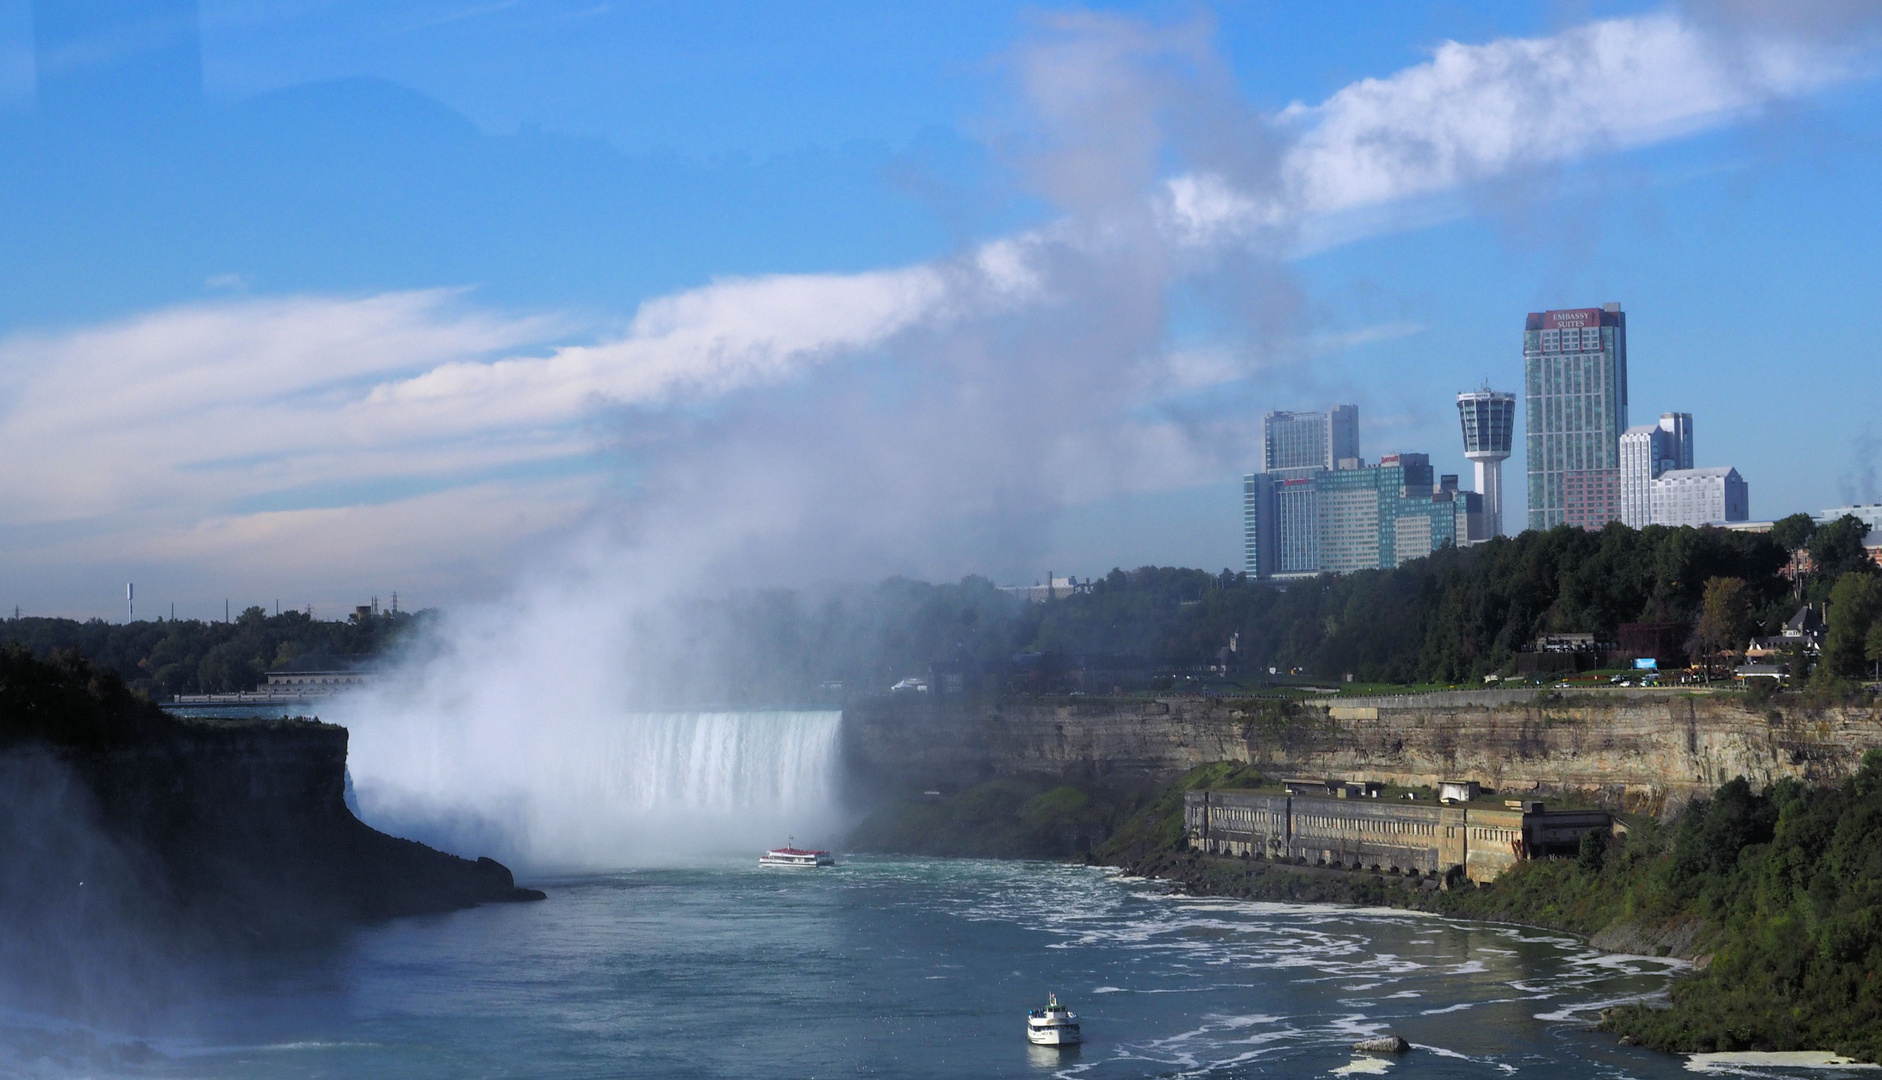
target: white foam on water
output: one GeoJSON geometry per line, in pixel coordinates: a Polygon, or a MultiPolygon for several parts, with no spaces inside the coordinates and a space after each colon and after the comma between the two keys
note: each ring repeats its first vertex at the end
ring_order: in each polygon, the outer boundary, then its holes
{"type": "Polygon", "coordinates": [[[1370,1056],[1358,1056],[1347,1064],[1330,1070],[1328,1074],[1337,1076],[1358,1075],[1385,1075],[1395,1063],[1389,1059],[1370,1056]]]}
{"type": "Polygon", "coordinates": [[[1220,1017],[1211,1017],[1218,1020],[1225,1026],[1231,1029],[1236,1029],[1250,1027],[1257,1025],[1272,1024],[1283,1022],[1284,1018],[1263,1014],[1255,1014],[1246,1016],[1220,1017]]]}
{"type": "Polygon", "coordinates": [[[1418,1043],[1412,1043],[1413,1047],[1437,1056],[1465,1060],[1475,1061],[1481,1059],[1443,1047],[1418,1043]]]}
{"type": "Polygon", "coordinates": [[[1765,1074],[1751,1070],[1772,1068],[1789,1069],[1833,1069],[1839,1071],[1882,1071],[1882,1065],[1864,1063],[1829,1052],[1819,1051],[1744,1051],[1689,1054],[1685,1069],[1698,1073],[1755,1076],[1765,1074]]]}
{"type": "MultiPolygon", "coordinates": [[[[1373,912],[1326,906],[1169,896],[1157,883],[1128,883],[1116,874],[1042,864],[1016,864],[995,883],[953,902],[963,919],[1007,921],[1050,934],[1049,947],[1118,949],[1154,960],[1164,973],[1154,984],[1108,982],[1093,993],[1224,995],[1245,987],[1271,993],[1279,985],[1294,987],[1314,1005],[1303,1015],[1233,1017],[1205,1013],[1188,1029],[1134,1045],[1106,1047],[1104,1060],[1155,1063],[1157,1075],[1234,1075],[1242,1062],[1308,1052],[1316,1055],[1411,1021],[1473,1010],[1500,1023],[1526,1014],[1534,997],[1547,997],[1568,1014],[1606,1007],[1622,991],[1660,989],[1674,969],[1664,962],[1615,963],[1580,942],[1554,933],[1395,911],[1373,912]],[[1365,1000],[1340,1000],[1337,995],[1379,990],[1365,1000]],[[1474,986],[1494,989],[1498,996],[1478,998],[1474,986]],[[1429,981],[1432,974],[1463,975],[1462,979],[1429,981]],[[1529,956],[1546,965],[1533,969],[1529,956]]],[[[1434,1049],[1431,1057],[1456,1057],[1501,1070],[1498,1060],[1434,1049]]],[[[1101,1061],[1093,1047],[1086,1047],[1086,1062],[1101,1061]]]]}
{"type": "Polygon", "coordinates": [[[1597,1013],[1608,1008],[1621,1005],[1666,1000],[1667,990],[1599,1000],[1572,1003],[1554,1011],[1534,1014],[1534,1018],[1547,1022],[1572,1022],[1581,1019],[1584,1014],[1597,1013]]]}

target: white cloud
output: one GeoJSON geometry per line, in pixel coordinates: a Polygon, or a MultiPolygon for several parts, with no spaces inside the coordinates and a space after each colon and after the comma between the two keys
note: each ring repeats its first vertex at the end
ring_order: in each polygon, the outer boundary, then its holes
{"type": "Polygon", "coordinates": [[[1276,195],[1250,195],[1235,178],[1207,172],[1170,179],[1164,209],[1174,231],[1188,239],[1222,239],[1439,194],[1525,169],[1663,141],[1729,123],[1757,109],[1867,72],[1864,56],[1832,41],[1770,35],[1727,37],[1668,13],[1594,22],[1549,37],[1499,40],[1475,46],[1446,41],[1428,61],[1384,78],[1360,79],[1315,106],[1295,103],[1276,119],[1294,138],[1280,165],[1276,195]]]}
{"type": "MultiPolygon", "coordinates": [[[[593,405],[659,404],[676,398],[707,397],[787,379],[823,358],[874,346],[929,319],[945,318],[964,297],[950,292],[949,274],[941,266],[921,265],[897,270],[844,275],[799,275],[730,280],[649,302],[641,308],[625,337],[599,344],[558,348],[547,356],[457,361],[434,367],[412,378],[380,384],[352,408],[365,423],[379,422],[393,414],[438,433],[567,421],[593,405]]],[[[1002,285],[1013,279],[1012,270],[1002,265],[1002,285]]]]}

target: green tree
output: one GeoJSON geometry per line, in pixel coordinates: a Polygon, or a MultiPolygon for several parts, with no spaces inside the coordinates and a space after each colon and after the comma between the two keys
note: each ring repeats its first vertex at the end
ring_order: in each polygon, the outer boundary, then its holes
{"type": "Polygon", "coordinates": [[[1799,569],[1799,555],[1807,552],[1817,528],[1814,518],[1805,513],[1795,513],[1775,522],[1769,534],[1790,554],[1789,570],[1793,579],[1793,592],[1801,597],[1804,576],[1799,569]]]}
{"type": "Polygon", "coordinates": [[[1770,531],[1771,537],[1789,551],[1795,552],[1807,549],[1813,536],[1817,530],[1817,523],[1808,513],[1795,513],[1775,522],[1770,531]]]}
{"type": "Polygon", "coordinates": [[[1599,829],[1591,829],[1584,834],[1579,846],[1577,858],[1577,867],[1583,873],[1591,876],[1600,874],[1604,865],[1607,847],[1607,838],[1599,829]]]}
{"type": "Polygon", "coordinates": [[[1822,525],[1811,535],[1808,546],[1816,574],[1825,580],[1833,580],[1852,570],[1874,570],[1874,565],[1863,542],[1870,530],[1866,523],[1852,515],[1845,515],[1835,521],[1822,525]]]}
{"type": "Polygon", "coordinates": [[[1869,637],[1882,605],[1882,580],[1869,573],[1844,573],[1832,587],[1826,617],[1826,636],[1824,646],[1824,665],[1835,675],[1847,678],[1860,678],[1864,672],[1869,637]]]}
{"type": "Polygon", "coordinates": [[[1714,577],[1707,580],[1704,591],[1700,616],[1695,633],[1702,655],[1707,657],[1722,651],[1735,651],[1743,647],[1750,634],[1752,622],[1747,583],[1744,579],[1735,577],[1714,577]]]}

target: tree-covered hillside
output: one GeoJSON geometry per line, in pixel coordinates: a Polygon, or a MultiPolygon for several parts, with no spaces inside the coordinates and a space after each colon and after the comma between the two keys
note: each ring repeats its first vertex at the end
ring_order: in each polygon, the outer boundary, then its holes
{"type": "MultiPolygon", "coordinates": [[[[1334,681],[1349,673],[1363,682],[1461,682],[1503,669],[1542,632],[1590,632],[1610,642],[1623,622],[1690,624],[1696,646],[1721,654],[1778,629],[1806,599],[1827,614],[1824,677],[1858,679],[1882,661],[1882,577],[1863,549],[1864,526],[1853,518],[1819,528],[1800,514],[1766,535],[1715,529],[1609,526],[1595,533],[1562,527],[1439,552],[1396,569],[1329,575],[1279,586],[1232,572],[1150,567],[1114,571],[1073,595],[1031,604],[976,576],[941,585],[896,578],[871,586],[806,592],[778,589],[682,599],[643,615],[620,660],[648,702],[779,704],[884,690],[899,679],[942,669],[965,673],[982,686],[1066,688],[1065,673],[1086,670],[1182,671],[1215,664],[1232,641],[1231,667],[1246,675],[1276,668],[1334,681]],[[1786,568],[1808,567],[1794,580],[1786,568]]],[[[287,666],[344,666],[377,656],[427,621],[400,614],[331,623],[250,608],[232,623],[142,622],[127,625],[33,618],[0,621],[0,641],[17,640],[40,655],[74,647],[150,695],[251,688],[268,671],[287,666]]]]}
{"type": "Polygon", "coordinates": [[[659,669],[699,684],[734,671],[758,697],[831,679],[878,689],[937,663],[1011,674],[1016,656],[1037,655],[1064,668],[1129,665],[1168,670],[1210,665],[1233,640],[1233,664],[1244,671],[1293,670],[1330,680],[1350,674],[1367,682],[1460,682],[1501,670],[1543,632],[1590,632],[1610,642],[1623,622],[1690,624],[1702,647],[1720,651],[1743,647],[1751,636],[1775,633],[1806,599],[1829,611],[1828,674],[1857,678],[1881,655],[1882,578],[1863,552],[1861,523],[1851,519],[1834,525],[1761,534],[1712,529],[1610,526],[1596,533],[1563,527],[1440,552],[1393,570],[1368,571],[1275,585],[1235,573],[1152,567],[1113,571],[1084,592],[1043,603],[1020,602],[979,577],[941,586],[900,579],[811,600],[788,592],[749,594],[701,604],[673,623],[696,628],[684,655],[659,669]],[[1792,579],[1793,550],[1816,567],[1792,579]]]}
{"type": "Polygon", "coordinates": [[[384,613],[340,621],[323,621],[292,611],[269,617],[261,607],[250,607],[232,621],[162,620],[117,624],[95,619],[82,622],[69,619],[28,617],[0,620],[0,643],[17,643],[38,657],[76,653],[117,674],[130,689],[160,700],[179,693],[222,692],[253,689],[269,670],[349,667],[378,655],[429,619],[426,614],[384,613]]]}

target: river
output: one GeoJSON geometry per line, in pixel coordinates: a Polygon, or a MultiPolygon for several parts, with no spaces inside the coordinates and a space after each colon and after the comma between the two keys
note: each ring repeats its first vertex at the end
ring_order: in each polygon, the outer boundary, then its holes
{"type": "Polygon", "coordinates": [[[159,1008],[138,1043],[119,1033],[39,1029],[16,1015],[0,1024],[4,1071],[34,1076],[303,1077],[903,1077],[912,1078],[1394,1075],[1400,1077],[1689,1077],[1684,1059],[1620,1045],[1586,1026],[1604,1004],[1663,992],[1679,968],[1673,961],[1604,955],[1561,935],[1405,913],[1171,897],[1163,886],[1088,868],[1036,863],[855,857],[830,870],[760,870],[749,859],[541,881],[549,900],[404,920],[355,932],[339,942],[217,977],[168,1014],[159,1008]],[[1033,1049],[1023,1039],[1023,1015],[1054,990],[1081,1014],[1088,1041],[1076,1051],[1033,1049]],[[1372,1059],[1349,1050],[1354,1039],[1390,1029],[1417,1046],[1399,1059],[1372,1059]]]}

